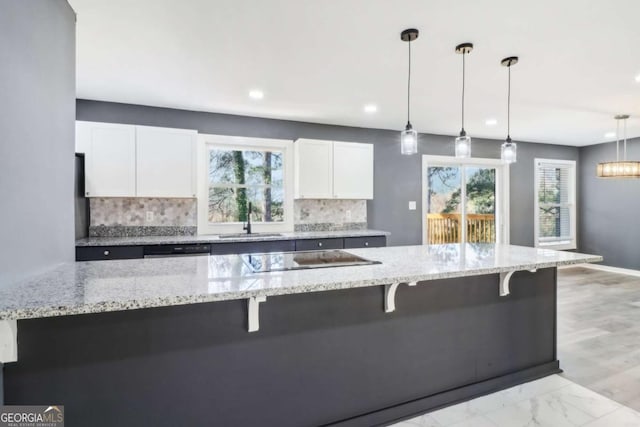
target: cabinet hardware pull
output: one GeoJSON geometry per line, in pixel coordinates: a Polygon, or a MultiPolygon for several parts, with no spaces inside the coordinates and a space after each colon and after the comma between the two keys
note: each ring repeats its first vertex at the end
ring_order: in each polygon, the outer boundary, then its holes
{"type": "Polygon", "coordinates": [[[108,250],[106,250],[103,252],[105,256],[108,256],[110,253],[110,251],[108,250]]]}

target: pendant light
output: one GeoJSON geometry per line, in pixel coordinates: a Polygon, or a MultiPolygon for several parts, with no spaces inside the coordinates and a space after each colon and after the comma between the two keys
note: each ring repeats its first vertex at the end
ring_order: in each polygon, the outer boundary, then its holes
{"type": "Polygon", "coordinates": [[[408,42],[408,49],[409,53],[408,60],[408,70],[407,93],[407,123],[404,131],[401,132],[401,153],[404,155],[411,155],[417,153],[417,146],[418,134],[413,128],[410,122],[410,94],[411,72],[411,42],[418,38],[419,32],[417,29],[407,29],[401,32],[401,40],[407,42],[408,42]]]}
{"type": "Polygon", "coordinates": [[[597,165],[597,177],[604,178],[640,178],[640,161],[627,161],[627,137],[626,133],[627,127],[627,120],[630,116],[626,114],[622,114],[614,117],[617,122],[616,131],[616,162],[602,162],[597,165]],[[623,122],[623,136],[624,140],[623,149],[623,160],[620,161],[620,143],[619,132],[621,119],[623,122]]]}
{"type": "Polygon", "coordinates": [[[511,66],[512,66],[518,63],[518,57],[513,56],[505,58],[501,61],[501,65],[508,68],[508,108],[507,131],[507,137],[505,141],[501,146],[501,158],[504,163],[513,163],[517,161],[517,147],[516,143],[512,142],[510,135],[510,105],[511,83],[511,66]]]}
{"type": "Polygon", "coordinates": [[[461,130],[459,136],[455,140],[455,156],[458,158],[467,158],[471,157],[471,138],[466,133],[464,127],[464,123],[465,79],[465,56],[473,50],[473,43],[463,43],[455,47],[455,52],[462,55],[462,90],[461,113],[461,130]]]}

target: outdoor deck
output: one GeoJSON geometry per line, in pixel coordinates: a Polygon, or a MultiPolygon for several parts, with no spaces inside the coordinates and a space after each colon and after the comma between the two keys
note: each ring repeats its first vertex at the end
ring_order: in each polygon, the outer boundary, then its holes
{"type": "MultiPolygon", "coordinates": [[[[455,213],[448,213],[444,214],[427,214],[427,222],[428,244],[434,244],[457,243],[461,242],[461,214],[455,213]]],[[[495,214],[467,214],[466,227],[467,242],[474,243],[490,243],[495,242],[496,231],[495,228],[495,214]]]]}

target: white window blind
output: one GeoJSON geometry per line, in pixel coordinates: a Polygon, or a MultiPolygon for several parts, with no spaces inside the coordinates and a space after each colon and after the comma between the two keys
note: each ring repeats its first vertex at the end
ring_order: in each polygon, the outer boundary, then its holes
{"type": "Polygon", "coordinates": [[[536,187],[535,197],[536,221],[536,246],[547,247],[552,247],[560,249],[572,249],[576,248],[575,227],[575,186],[576,166],[574,161],[565,161],[536,159],[535,183],[536,187]]]}

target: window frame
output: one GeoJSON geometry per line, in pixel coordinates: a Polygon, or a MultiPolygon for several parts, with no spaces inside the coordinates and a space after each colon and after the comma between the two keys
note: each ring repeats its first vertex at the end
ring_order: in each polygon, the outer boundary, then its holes
{"type": "MultiPolygon", "coordinates": [[[[573,160],[550,159],[536,158],[534,160],[534,230],[535,248],[541,248],[559,250],[573,250],[577,249],[577,166],[577,161],[573,160]],[[570,233],[569,238],[559,241],[542,241],[540,234],[540,217],[539,212],[540,208],[539,197],[539,192],[540,188],[539,184],[540,166],[560,167],[569,169],[569,180],[568,197],[569,203],[566,204],[569,209],[570,233]]],[[[562,203],[559,207],[563,207],[562,203]]]]}
{"type": "Polygon", "coordinates": [[[252,222],[252,232],[292,232],[294,222],[293,217],[294,213],[293,204],[294,197],[293,150],[293,140],[288,140],[218,135],[199,134],[198,139],[198,184],[197,188],[198,200],[198,234],[212,234],[243,233],[244,222],[212,223],[208,222],[209,158],[208,153],[210,146],[226,150],[259,151],[281,151],[283,155],[283,175],[284,197],[283,203],[284,221],[280,222],[252,222]]]}

